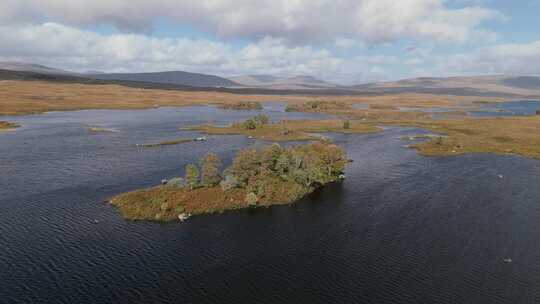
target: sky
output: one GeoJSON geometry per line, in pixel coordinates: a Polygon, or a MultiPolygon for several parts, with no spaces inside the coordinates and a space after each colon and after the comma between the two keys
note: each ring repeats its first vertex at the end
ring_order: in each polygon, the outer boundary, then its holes
{"type": "Polygon", "coordinates": [[[419,77],[441,77],[463,75],[507,74],[518,75],[540,75],[540,0],[215,0],[0,0],[0,61],[13,61],[42,64],[78,72],[94,71],[111,72],[147,72],[177,70],[226,76],[253,74],[269,74],[279,76],[310,75],[338,84],[351,84],[419,77]]]}

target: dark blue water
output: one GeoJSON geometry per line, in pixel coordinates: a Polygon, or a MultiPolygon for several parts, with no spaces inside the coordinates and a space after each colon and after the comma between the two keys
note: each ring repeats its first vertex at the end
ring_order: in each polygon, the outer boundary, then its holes
{"type": "Polygon", "coordinates": [[[514,101],[510,102],[498,103],[484,105],[481,110],[477,111],[472,111],[470,112],[472,116],[481,117],[489,117],[512,116],[518,116],[535,115],[537,110],[540,110],[540,101],[514,101]]]}
{"type": "MultiPolygon", "coordinates": [[[[157,184],[162,178],[181,175],[184,165],[210,150],[229,160],[238,148],[263,144],[240,136],[209,137],[208,142],[149,149],[138,148],[136,144],[197,135],[191,132],[178,132],[177,127],[208,122],[223,124],[251,116],[254,112],[224,111],[203,107],[130,111],[82,111],[9,118],[24,125],[22,129],[0,135],[0,266],[0,303],[297,303],[301,301],[307,303],[536,303],[540,301],[540,162],[513,156],[476,155],[442,158],[425,158],[406,148],[399,137],[417,134],[419,130],[391,128],[380,134],[364,135],[334,135],[335,142],[345,147],[353,161],[348,168],[346,182],[329,186],[294,205],[231,212],[220,215],[195,217],[184,223],[162,224],[124,221],[105,200],[116,193],[157,184]],[[91,135],[85,125],[113,128],[119,132],[91,135]]],[[[305,118],[314,116],[266,109],[275,118],[305,118]]]]}

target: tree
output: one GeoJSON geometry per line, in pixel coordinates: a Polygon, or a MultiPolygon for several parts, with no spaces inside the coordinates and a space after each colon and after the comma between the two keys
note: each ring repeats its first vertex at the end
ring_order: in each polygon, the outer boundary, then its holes
{"type": "Polygon", "coordinates": [[[254,119],[248,119],[242,123],[243,128],[249,130],[253,130],[257,128],[257,124],[254,119]]]}
{"type": "Polygon", "coordinates": [[[199,181],[199,172],[198,167],[192,164],[188,164],[185,169],[185,178],[187,182],[191,189],[192,189],[198,185],[199,181]]]}
{"type": "Polygon", "coordinates": [[[221,162],[219,158],[216,154],[212,153],[208,153],[201,161],[201,181],[203,185],[207,187],[211,187],[217,185],[222,180],[219,174],[219,170],[221,166],[221,162]]]}
{"type": "Polygon", "coordinates": [[[343,123],[343,129],[350,129],[350,122],[349,120],[345,120],[343,123]]]}

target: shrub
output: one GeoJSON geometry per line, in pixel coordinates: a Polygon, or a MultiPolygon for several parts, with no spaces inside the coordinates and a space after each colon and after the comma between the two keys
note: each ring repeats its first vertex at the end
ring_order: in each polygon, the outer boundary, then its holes
{"type": "Polygon", "coordinates": [[[168,186],[181,188],[185,188],[187,185],[187,183],[185,179],[181,177],[176,177],[169,180],[166,185],[168,186]]]}
{"type": "Polygon", "coordinates": [[[350,129],[350,121],[347,120],[343,122],[343,129],[350,129]]]}
{"type": "Polygon", "coordinates": [[[237,178],[233,175],[226,175],[224,179],[220,182],[220,185],[223,191],[225,191],[238,187],[238,182],[237,178]]]}
{"type": "Polygon", "coordinates": [[[258,200],[257,195],[255,193],[251,192],[247,194],[245,198],[245,201],[249,206],[253,206],[257,204],[258,200]]]}
{"type": "Polygon", "coordinates": [[[254,119],[248,119],[242,123],[242,127],[245,129],[249,130],[253,130],[257,128],[257,124],[254,119]]]}

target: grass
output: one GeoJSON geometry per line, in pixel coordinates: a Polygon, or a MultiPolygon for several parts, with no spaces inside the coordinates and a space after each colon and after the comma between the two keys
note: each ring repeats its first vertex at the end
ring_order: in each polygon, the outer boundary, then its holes
{"type": "Polygon", "coordinates": [[[17,124],[4,121],[0,121],[0,131],[10,130],[16,128],[21,127],[17,124]]]}
{"type": "Polygon", "coordinates": [[[240,123],[236,123],[226,127],[222,127],[207,125],[197,126],[190,129],[195,130],[208,134],[225,135],[243,135],[259,139],[274,141],[294,141],[317,140],[325,139],[324,137],[312,133],[324,133],[328,132],[347,133],[353,133],[358,134],[379,132],[381,129],[375,126],[358,121],[351,121],[349,128],[343,128],[344,120],[284,120],[279,122],[262,125],[255,129],[247,129],[240,123]]]}
{"type": "MultiPolygon", "coordinates": [[[[185,91],[135,88],[119,85],[106,85],[63,83],[40,81],[0,80],[0,115],[20,115],[41,113],[51,111],[62,111],[96,109],[145,109],[157,107],[176,106],[203,105],[213,104],[218,105],[233,105],[241,103],[258,102],[270,102],[274,101],[287,102],[294,110],[306,111],[306,105],[323,104],[321,108],[311,110],[322,112],[337,112],[350,110],[352,104],[384,104],[399,107],[452,107],[458,104],[472,104],[479,97],[405,93],[369,96],[365,95],[324,96],[278,95],[236,94],[231,93],[204,91],[185,91]]],[[[488,101],[503,101],[499,98],[489,98],[488,101]]]]}
{"type": "Polygon", "coordinates": [[[244,208],[248,206],[244,201],[246,194],[245,190],[241,189],[232,189],[224,192],[219,186],[210,188],[200,188],[191,190],[187,189],[182,189],[169,186],[159,186],[153,188],[129,192],[115,197],[111,200],[111,204],[117,207],[124,218],[131,220],[145,220],[168,221],[176,220],[180,214],[187,213],[194,215],[214,213],[234,209],[244,208]]]}
{"type": "Polygon", "coordinates": [[[413,121],[399,123],[402,125],[413,126],[446,135],[443,137],[436,137],[429,141],[412,145],[421,155],[432,156],[446,156],[470,153],[483,153],[514,154],[531,158],[540,159],[540,137],[537,132],[540,130],[540,116],[529,116],[525,117],[513,117],[478,119],[470,119],[436,120],[427,122],[413,121]]]}
{"type": "Polygon", "coordinates": [[[148,147],[146,148],[165,146],[176,145],[185,143],[192,142],[195,140],[193,139],[178,139],[176,140],[171,140],[163,141],[158,143],[146,144],[140,145],[143,147],[148,147]]]}
{"type": "Polygon", "coordinates": [[[98,127],[89,127],[88,130],[89,132],[94,133],[107,133],[114,132],[114,130],[106,128],[98,127]]]}

